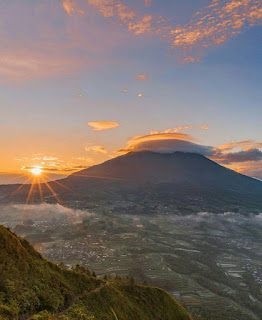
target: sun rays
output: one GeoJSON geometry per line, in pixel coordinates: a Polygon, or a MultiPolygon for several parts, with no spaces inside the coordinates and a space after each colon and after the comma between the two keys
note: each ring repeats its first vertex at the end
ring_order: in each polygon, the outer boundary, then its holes
{"type": "MultiPolygon", "coordinates": [[[[71,210],[65,206],[61,198],[62,190],[68,193],[77,193],[61,181],[52,180],[48,174],[48,170],[40,166],[34,166],[26,169],[26,173],[24,174],[25,180],[23,184],[19,185],[15,191],[10,195],[9,200],[11,200],[15,198],[19,201],[24,201],[24,208],[20,218],[20,222],[22,223],[29,213],[28,206],[34,203],[41,203],[43,204],[53,200],[58,203],[62,207],[67,218],[75,229],[81,234],[83,234],[83,231],[76,218],[71,212],[71,210]]],[[[116,177],[105,176],[91,175],[87,175],[76,172],[72,176],[78,177],[82,177],[88,179],[92,179],[113,180],[121,182],[126,181],[139,183],[146,181],[139,181],[136,179],[116,177]]]]}
{"type": "Polygon", "coordinates": [[[63,209],[67,217],[70,222],[78,232],[82,233],[81,228],[77,224],[76,218],[72,215],[70,210],[66,207],[65,207],[63,202],[59,195],[59,190],[63,189],[68,192],[73,193],[74,191],[69,188],[62,183],[54,180],[50,183],[49,180],[52,180],[47,171],[43,168],[39,166],[35,166],[27,169],[25,174],[20,176],[26,178],[23,184],[19,185],[17,189],[9,196],[9,200],[15,199],[13,198],[17,196],[19,199],[19,194],[24,200],[25,198],[24,208],[20,218],[20,222],[22,223],[28,213],[28,205],[29,205],[35,202],[46,203],[46,200],[51,196],[63,209]],[[56,185],[59,189],[57,192],[53,186],[56,185]]]}

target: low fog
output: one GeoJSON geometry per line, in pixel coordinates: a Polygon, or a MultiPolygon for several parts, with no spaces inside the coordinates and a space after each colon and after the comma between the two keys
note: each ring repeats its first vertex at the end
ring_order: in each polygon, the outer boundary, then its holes
{"type": "MultiPolygon", "coordinates": [[[[65,207],[59,204],[51,204],[43,203],[43,204],[21,205],[23,204],[2,205],[0,208],[0,224],[10,227],[15,227],[16,224],[23,224],[23,222],[30,219],[34,222],[45,220],[59,219],[75,223],[80,223],[84,217],[91,216],[108,217],[108,215],[100,213],[98,214],[85,210],[76,209],[65,207]]],[[[216,223],[217,227],[226,223],[229,223],[237,225],[250,224],[262,224],[262,212],[258,215],[249,214],[245,215],[241,215],[236,213],[227,212],[219,214],[215,214],[206,212],[199,212],[198,214],[190,215],[167,215],[163,216],[159,215],[159,217],[165,218],[167,222],[172,223],[192,224],[192,226],[200,224],[204,222],[210,224],[216,223]]],[[[112,218],[115,219],[118,217],[122,219],[125,218],[132,223],[137,223],[137,221],[146,219],[150,220],[151,216],[145,215],[147,214],[136,216],[138,215],[127,214],[123,213],[111,214],[112,218]]]]}

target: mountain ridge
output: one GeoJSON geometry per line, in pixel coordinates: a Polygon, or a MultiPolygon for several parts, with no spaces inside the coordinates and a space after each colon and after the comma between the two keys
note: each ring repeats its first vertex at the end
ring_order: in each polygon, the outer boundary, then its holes
{"type": "Polygon", "coordinates": [[[148,151],[141,151],[139,152],[133,152],[107,161],[101,164],[85,169],[70,176],[62,181],[66,185],[71,187],[78,192],[90,192],[94,195],[93,189],[96,190],[97,195],[108,192],[112,198],[119,199],[131,199],[135,197],[135,203],[142,196],[149,201],[154,202],[154,199],[158,199],[162,205],[171,205],[175,202],[183,212],[183,206],[190,206],[194,208],[192,212],[207,211],[216,212],[246,210],[259,212],[262,208],[262,182],[229,169],[222,166],[200,154],[183,152],[165,153],[160,153],[148,151]]]}
{"type": "MultiPolygon", "coordinates": [[[[48,183],[51,187],[67,206],[75,207],[77,202],[77,208],[94,209],[98,207],[105,212],[110,210],[128,213],[138,213],[137,207],[139,206],[139,212],[150,213],[168,213],[196,213],[202,211],[207,211],[217,213],[227,212],[258,213],[262,211],[262,182],[228,169],[198,153],[191,153],[178,151],[173,153],[160,153],[149,151],[140,151],[126,154],[109,160],[101,164],[96,165],[75,173],[64,179],[48,183]]],[[[9,195],[20,186],[0,186],[1,203],[9,203],[9,195]]],[[[13,201],[25,202],[31,185],[20,188],[13,197],[13,201]]],[[[42,190],[44,197],[44,201],[51,202],[57,200],[48,187],[42,183],[42,190]]],[[[37,187],[32,192],[31,202],[42,201],[37,187]]]]}
{"type": "MultiPolygon", "coordinates": [[[[110,166],[113,162],[119,162],[116,164],[121,164],[122,160],[127,158],[149,156],[148,158],[152,157],[152,156],[160,158],[171,158],[173,159],[179,157],[183,160],[187,160],[189,158],[192,160],[201,160],[207,162],[205,163],[211,165],[214,167],[221,170],[222,169],[227,171],[227,172],[236,176],[240,176],[245,177],[251,181],[255,181],[253,180],[259,181],[259,180],[242,174],[235,171],[227,168],[208,158],[200,154],[196,153],[178,151],[169,153],[149,151],[137,151],[135,152],[130,152],[127,154],[108,160],[100,164],[92,166],[88,168],[72,174],[68,177],[62,180],[66,180],[71,177],[77,176],[82,173],[86,173],[94,171],[99,168],[106,168],[107,171],[109,165],[112,170],[112,166],[110,166]]],[[[112,175],[112,178],[116,178],[118,176],[111,173],[108,176],[112,175]]],[[[145,167],[142,169],[145,170],[145,167]]],[[[262,182],[261,187],[262,189],[262,182]]],[[[132,181],[132,179],[129,180],[132,181]]]]}
{"type": "Polygon", "coordinates": [[[92,319],[103,320],[112,320],[117,318],[123,320],[192,320],[192,318],[177,301],[162,289],[137,285],[128,281],[124,282],[107,281],[90,276],[87,269],[79,267],[79,271],[85,269],[84,273],[64,269],[44,259],[30,244],[27,240],[18,237],[8,229],[0,225],[0,320],[22,319],[43,320],[54,319],[69,320],[78,319],[88,320],[92,319]]]}

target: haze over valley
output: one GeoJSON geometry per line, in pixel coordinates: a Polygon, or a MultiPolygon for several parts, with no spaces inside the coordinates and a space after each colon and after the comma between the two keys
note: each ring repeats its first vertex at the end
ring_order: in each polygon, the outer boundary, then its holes
{"type": "Polygon", "coordinates": [[[14,0],[0,2],[0,295],[0,320],[262,320],[262,142],[261,138],[262,100],[262,0],[14,0]]]}

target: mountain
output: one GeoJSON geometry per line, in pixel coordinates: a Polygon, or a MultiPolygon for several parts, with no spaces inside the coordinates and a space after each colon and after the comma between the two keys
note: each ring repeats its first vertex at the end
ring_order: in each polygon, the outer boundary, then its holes
{"type": "MultiPolygon", "coordinates": [[[[167,154],[145,151],[129,153],[73,174],[65,179],[50,183],[50,186],[64,203],[68,206],[91,209],[98,209],[106,212],[141,213],[180,213],[185,214],[206,211],[218,213],[229,211],[245,213],[259,213],[262,209],[262,182],[228,169],[216,163],[197,153],[177,152],[167,154]]],[[[15,201],[25,202],[30,186],[21,187],[17,186],[0,186],[0,196],[1,202],[9,202],[9,195],[16,189],[20,190],[11,198],[15,201]]],[[[43,184],[42,189],[44,201],[57,201],[48,187],[43,184]]],[[[36,186],[31,192],[31,200],[40,201],[39,191],[36,186]]]]}
{"type": "Polygon", "coordinates": [[[228,169],[214,162],[199,154],[193,153],[176,152],[169,154],[164,154],[152,152],[132,152],[126,155],[121,156],[73,174],[62,182],[77,192],[89,192],[99,199],[99,194],[102,198],[111,197],[111,201],[118,200],[132,201],[135,204],[139,203],[143,205],[149,204],[169,206],[172,212],[172,206],[178,210],[197,211],[209,210],[217,212],[227,211],[252,210],[250,211],[262,210],[262,182],[228,169]]]}
{"type": "Polygon", "coordinates": [[[90,276],[89,271],[79,265],[77,272],[64,269],[46,260],[24,239],[18,237],[8,229],[0,225],[0,320],[14,319],[53,320],[59,319],[63,320],[78,319],[89,320],[93,319],[100,320],[111,320],[115,319],[124,320],[193,320],[182,306],[167,293],[161,289],[137,285],[128,280],[106,281],[90,276]]]}
{"type": "Polygon", "coordinates": [[[204,185],[211,188],[222,188],[229,191],[231,190],[248,192],[258,190],[262,191],[262,183],[256,180],[228,169],[214,162],[199,154],[178,152],[166,154],[151,152],[132,152],[127,155],[121,156],[73,174],[64,181],[83,183],[88,178],[117,179],[129,182],[145,183],[149,182],[156,183],[167,183],[178,184],[182,186],[188,185],[192,187],[201,187],[204,185]]]}

